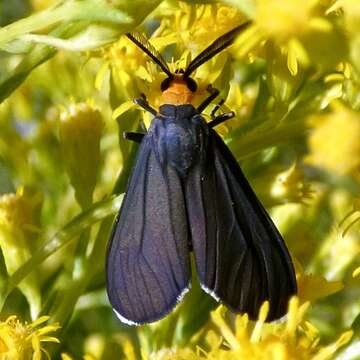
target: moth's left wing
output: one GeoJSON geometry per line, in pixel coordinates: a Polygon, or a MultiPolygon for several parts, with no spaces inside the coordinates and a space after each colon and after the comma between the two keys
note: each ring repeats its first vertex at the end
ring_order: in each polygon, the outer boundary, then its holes
{"type": "Polygon", "coordinates": [[[295,274],[292,262],[282,237],[251,188],[232,154],[215,131],[211,129],[209,136],[206,165],[205,170],[196,165],[189,174],[185,189],[188,216],[197,271],[202,287],[215,298],[221,301],[234,311],[248,313],[251,319],[256,319],[262,303],[267,299],[271,303],[267,322],[279,318],[286,313],[288,300],[297,290],[295,274]]]}
{"type": "Polygon", "coordinates": [[[180,178],[172,167],[168,165],[161,165],[155,153],[151,136],[147,134],[142,140],[134,169],[130,179],[129,184],[108,248],[106,269],[107,277],[107,290],[110,301],[119,319],[129,324],[141,324],[155,321],[163,317],[175,307],[189,287],[190,279],[190,263],[188,243],[188,232],[185,211],[185,207],[180,178]]]}

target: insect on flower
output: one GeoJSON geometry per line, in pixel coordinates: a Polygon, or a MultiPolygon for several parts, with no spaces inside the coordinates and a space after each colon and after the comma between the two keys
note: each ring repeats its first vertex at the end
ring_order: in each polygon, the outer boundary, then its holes
{"type": "Polygon", "coordinates": [[[150,106],[145,96],[133,101],[154,116],[146,134],[134,133],[125,133],[125,137],[140,143],[137,159],[119,215],[115,223],[108,248],[106,269],[108,297],[119,320],[129,324],[142,324],[158,320],[171,311],[189,289],[191,275],[190,252],[193,251],[198,275],[202,288],[217,300],[222,302],[235,312],[248,312],[250,319],[256,319],[262,303],[269,299],[270,305],[267,321],[279,318],[286,313],[288,299],[297,292],[295,274],[291,259],[283,239],[251,188],[235,159],[213,127],[235,116],[233,112],[215,115],[220,106],[215,106],[211,114],[212,119],[208,124],[200,114],[219,95],[219,91],[209,86],[209,95],[196,109],[191,103],[198,86],[190,76],[198,67],[231,44],[235,38],[249,23],[244,23],[220,37],[190,62],[186,69],[172,73],[165,61],[143,35],[133,33],[126,35],[153,60],[168,75],[161,85],[163,105],[157,111],[150,106]]]}

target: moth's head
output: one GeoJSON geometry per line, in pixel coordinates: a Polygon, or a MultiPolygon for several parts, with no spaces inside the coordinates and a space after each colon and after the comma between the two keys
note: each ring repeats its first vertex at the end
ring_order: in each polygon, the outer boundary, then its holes
{"type": "Polygon", "coordinates": [[[180,69],[175,72],[172,76],[167,77],[161,84],[162,98],[162,104],[172,104],[176,105],[183,104],[188,104],[192,102],[193,96],[197,89],[197,84],[192,78],[184,76],[184,70],[180,69]]]}
{"type": "Polygon", "coordinates": [[[172,104],[176,105],[183,104],[190,104],[197,89],[197,84],[190,76],[197,68],[230,45],[238,34],[243,30],[249,26],[250,22],[247,22],[236,27],[218,38],[210,45],[192,60],[188,65],[185,70],[182,69],[172,73],[168,65],[161,55],[151,44],[146,37],[139,33],[128,33],[127,37],[146,53],[164,72],[168,77],[161,83],[162,99],[162,104],[172,104]]]}

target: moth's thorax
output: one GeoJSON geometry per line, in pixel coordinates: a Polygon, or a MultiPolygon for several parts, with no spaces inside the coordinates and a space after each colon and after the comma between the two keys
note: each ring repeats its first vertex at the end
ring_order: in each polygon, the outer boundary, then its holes
{"type": "Polygon", "coordinates": [[[193,92],[189,89],[188,85],[184,79],[180,76],[175,76],[166,90],[162,92],[161,103],[162,104],[178,105],[185,104],[191,104],[193,97],[193,92]]]}
{"type": "Polygon", "coordinates": [[[199,161],[201,161],[200,156],[204,151],[204,145],[201,140],[205,138],[202,134],[206,129],[206,125],[204,125],[204,121],[191,104],[177,105],[166,104],[161,106],[159,111],[160,115],[154,118],[149,131],[153,140],[155,151],[161,164],[165,167],[169,165],[176,169],[180,176],[185,177],[192,166],[199,161]]]}

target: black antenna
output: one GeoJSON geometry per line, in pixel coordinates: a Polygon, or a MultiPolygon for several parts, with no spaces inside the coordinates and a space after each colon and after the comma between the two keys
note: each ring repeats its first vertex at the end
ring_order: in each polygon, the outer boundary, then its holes
{"type": "Polygon", "coordinates": [[[134,33],[127,33],[126,36],[140,48],[168,75],[169,78],[173,78],[173,75],[168,66],[166,62],[161,55],[153,46],[148,40],[145,36],[140,33],[136,32],[132,32],[134,33]]]}
{"type": "Polygon", "coordinates": [[[227,47],[232,44],[237,35],[248,27],[252,23],[249,21],[233,29],[225,34],[221,36],[217,39],[197,56],[193,59],[187,67],[184,73],[184,78],[187,78],[194,70],[220,52],[227,47]]]}

